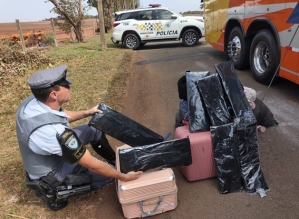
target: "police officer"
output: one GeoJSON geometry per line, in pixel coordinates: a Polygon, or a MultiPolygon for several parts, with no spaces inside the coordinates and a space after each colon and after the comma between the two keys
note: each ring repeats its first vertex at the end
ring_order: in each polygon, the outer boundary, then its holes
{"type": "MultiPolygon", "coordinates": [[[[21,103],[18,109],[16,121],[17,135],[21,154],[23,160],[23,164],[29,180],[39,180],[51,173],[59,182],[63,182],[67,176],[79,167],[86,167],[91,180],[90,184],[93,189],[101,188],[115,178],[124,181],[128,181],[136,179],[140,176],[141,171],[124,174],[118,171],[114,168],[115,158],[115,154],[104,134],[98,130],[85,124],[75,127],[71,129],[69,123],[91,116],[96,113],[103,113],[96,106],[88,110],[82,111],[69,111],[62,108],[62,105],[71,99],[70,90],[71,82],[66,78],[67,66],[63,65],[57,67],[36,72],[29,78],[27,82],[30,87],[33,94],[21,103]],[[108,162],[103,162],[91,155],[85,145],[90,144],[95,151],[104,158],[108,162]]],[[[48,207],[53,210],[59,210],[67,205],[67,200],[58,202],[53,199],[49,200],[47,194],[41,193],[47,203],[48,207]]],[[[34,191],[39,195],[39,191],[34,191]]]]}

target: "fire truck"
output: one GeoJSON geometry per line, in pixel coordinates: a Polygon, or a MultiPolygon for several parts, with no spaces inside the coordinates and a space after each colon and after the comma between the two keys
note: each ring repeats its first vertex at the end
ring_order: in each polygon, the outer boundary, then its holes
{"type": "Polygon", "coordinates": [[[297,33],[299,20],[299,2],[292,0],[204,0],[205,38],[207,42],[217,49],[226,53],[228,59],[232,60],[235,69],[239,69],[250,68],[253,76],[255,80],[263,84],[270,84],[278,76],[299,84],[299,30],[297,33]]]}

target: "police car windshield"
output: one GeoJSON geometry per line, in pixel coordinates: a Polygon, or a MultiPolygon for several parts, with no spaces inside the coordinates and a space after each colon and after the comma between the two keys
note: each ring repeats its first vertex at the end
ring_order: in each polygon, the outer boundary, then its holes
{"type": "Polygon", "coordinates": [[[171,9],[168,10],[170,11],[174,14],[173,15],[180,17],[182,17],[182,15],[176,12],[171,9]]]}

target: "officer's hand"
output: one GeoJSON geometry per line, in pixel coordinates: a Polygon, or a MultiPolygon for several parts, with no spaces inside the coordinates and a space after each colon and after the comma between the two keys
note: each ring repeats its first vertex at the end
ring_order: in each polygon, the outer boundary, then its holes
{"type": "Polygon", "coordinates": [[[102,112],[99,108],[98,110],[98,105],[97,105],[92,108],[88,110],[90,116],[94,115],[96,113],[103,113],[103,110],[102,112]]]}
{"type": "Polygon", "coordinates": [[[128,172],[126,175],[126,180],[123,181],[129,181],[139,178],[139,176],[144,172],[140,171],[135,172],[131,171],[132,172],[128,172]]]}

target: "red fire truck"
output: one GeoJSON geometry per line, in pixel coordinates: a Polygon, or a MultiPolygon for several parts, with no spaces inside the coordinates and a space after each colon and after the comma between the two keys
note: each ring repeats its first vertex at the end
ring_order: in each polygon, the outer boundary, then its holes
{"type": "Polygon", "coordinates": [[[275,76],[285,78],[299,84],[299,30],[297,33],[299,20],[299,2],[292,0],[204,0],[205,36],[207,42],[217,49],[226,52],[228,58],[232,60],[236,69],[241,69],[250,67],[254,78],[259,82],[265,84],[269,84],[275,76]]]}

